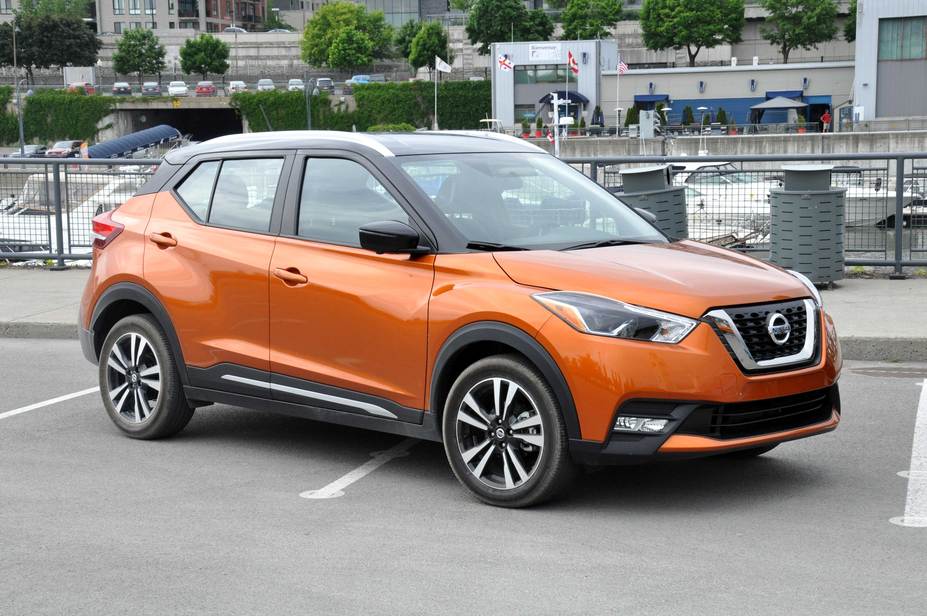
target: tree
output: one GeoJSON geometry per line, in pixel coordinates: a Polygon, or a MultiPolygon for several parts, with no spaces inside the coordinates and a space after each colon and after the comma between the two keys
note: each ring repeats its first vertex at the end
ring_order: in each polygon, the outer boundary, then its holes
{"type": "Polygon", "coordinates": [[[207,79],[209,73],[220,75],[228,71],[229,45],[212,35],[203,33],[196,37],[187,40],[180,49],[181,68],[184,73],[202,75],[203,81],[207,79]]]}
{"type": "Polygon", "coordinates": [[[818,44],[832,40],[836,34],[837,4],[832,0],[761,0],[761,6],[770,13],[766,20],[766,25],[761,27],[761,34],[772,44],[778,46],[784,63],[788,63],[790,51],[797,48],[808,49],[816,48],[818,44]]]}
{"type": "Polygon", "coordinates": [[[469,12],[466,30],[470,44],[479,44],[479,54],[488,54],[491,43],[514,40],[525,40],[529,41],[548,40],[553,32],[553,25],[549,18],[540,10],[528,11],[520,0],[474,0],[469,12]]]}
{"type": "Polygon", "coordinates": [[[461,11],[465,13],[469,12],[476,0],[450,0],[450,7],[461,11]]]}
{"type": "Polygon", "coordinates": [[[363,32],[352,27],[340,30],[329,51],[327,65],[333,68],[345,70],[353,70],[360,66],[366,66],[372,62],[374,45],[370,38],[363,32]]]}
{"type": "Polygon", "coordinates": [[[293,27],[284,21],[279,16],[279,11],[273,10],[275,2],[274,0],[267,0],[266,12],[264,22],[264,26],[265,30],[283,29],[292,31],[293,27]]]}
{"type": "Polygon", "coordinates": [[[151,29],[131,29],[122,35],[118,41],[116,50],[112,57],[114,72],[121,74],[128,74],[135,73],[139,84],[141,84],[145,74],[154,74],[159,73],[165,68],[165,48],[151,29]]]}
{"type": "Polygon", "coordinates": [[[696,58],[701,49],[740,42],[744,22],[744,0],[702,0],[696,3],[689,0],[644,0],[640,15],[640,21],[645,45],[650,49],[686,49],[690,66],[694,66],[696,58]]]}
{"type": "Polygon", "coordinates": [[[413,19],[406,22],[397,30],[394,39],[394,46],[397,56],[404,58],[409,58],[411,51],[411,47],[412,41],[421,28],[422,22],[413,19]]]}
{"type": "Polygon", "coordinates": [[[639,124],[639,112],[640,110],[636,107],[630,107],[627,112],[624,125],[627,127],[635,124],[639,124]]]}
{"type": "Polygon", "coordinates": [[[81,66],[91,66],[95,64],[101,44],[94,31],[79,18],[64,16],[29,14],[31,15],[17,15],[14,21],[0,25],[0,65],[11,66],[13,62],[12,51],[12,35],[14,27],[19,28],[16,39],[18,65],[24,68],[31,82],[33,68],[63,67],[68,65],[81,66]]]}
{"type": "MultiPolygon", "coordinates": [[[[301,55],[304,62],[311,65],[320,66],[327,65],[333,43],[345,29],[353,29],[365,35],[372,46],[370,54],[373,59],[387,58],[391,55],[394,34],[393,29],[385,20],[384,14],[379,11],[368,13],[364,5],[341,1],[323,4],[306,25],[301,43],[301,55]]],[[[355,36],[350,34],[347,40],[357,40],[355,36]]]]}
{"type": "Polygon", "coordinates": [[[719,108],[716,117],[716,122],[722,125],[722,126],[728,124],[728,119],[726,111],[722,108],[719,108]]]}
{"type": "Polygon", "coordinates": [[[426,65],[433,70],[435,66],[435,56],[439,56],[448,63],[453,61],[449,47],[447,34],[440,22],[431,21],[422,25],[419,31],[413,39],[411,45],[411,50],[408,59],[411,66],[416,69],[426,65]]]}
{"type": "Polygon", "coordinates": [[[90,16],[90,7],[92,0],[20,0],[19,6],[18,15],[34,17],[35,16],[47,16],[70,17],[80,19],[90,16]]]}
{"type": "Polygon", "coordinates": [[[567,40],[581,40],[606,38],[610,36],[610,28],[615,25],[620,18],[622,11],[622,0],[570,0],[562,16],[563,22],[563,33],[560,39],[567,40]]]}
{"type": "Polygon", "coordinates": [[[683,110],[682,115],[682,124],[687,126],[695,123],[693,107],[686,105],[683,110]]]}
{"type": "Polygon", "coordinates": [[[844,25],[843,31],[845,40],[849,42],[854,42],[856,37],[856,32],[857,12],[858,8],[857,4],[857,0],[850,0],[847,20],[844,25]]]}

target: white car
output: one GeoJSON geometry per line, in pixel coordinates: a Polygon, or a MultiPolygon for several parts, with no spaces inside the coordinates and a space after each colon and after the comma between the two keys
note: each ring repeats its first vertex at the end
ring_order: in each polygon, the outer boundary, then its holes
{"type": "Polygon", "coordinates": [[[228,91],[231,94],[242,92],[246,92],[248,88],[247,89],[247,85],[244,81],[234,80],[229,82],[228,91]]]}
{"type": "Polygon", "coordinates": [[[305,85],[302,79],[289,79],[287,86],[287,91],[302,91],[305,89],[305,85]]]}
{"type": "Polygon", "coordinates": [[[185,82],[181,81],[171,81],[168,85],[168,96],[188,96],[189,92],[188,87],[185,82]]]}
{"type": "Polygon", "coordinates": [[[270,79],[260,79],[257,83],[256,90],[260,92],[263,91],[271,91],[275,90],[274,82],[270,79]]]}

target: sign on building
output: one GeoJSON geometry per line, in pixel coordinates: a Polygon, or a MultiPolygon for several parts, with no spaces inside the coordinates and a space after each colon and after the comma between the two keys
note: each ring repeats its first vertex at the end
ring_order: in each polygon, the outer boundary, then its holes
{"type": "Polygon", "coordinates": [[[531,43],[528,47],[528,53],[529,61],[533,63],[539,63],[552,62],[557,63],[561,62],[562,54],[560,43],[531,43]]]}

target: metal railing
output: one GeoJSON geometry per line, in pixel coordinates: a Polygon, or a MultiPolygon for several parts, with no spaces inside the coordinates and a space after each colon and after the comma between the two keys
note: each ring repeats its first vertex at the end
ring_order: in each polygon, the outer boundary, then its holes
{"type": "Polygon", "coordinates": [[[57,266],[63,267],[65,260],[92,259],[92,218],[98,214],[114,209],[126,201],[143,185],[161,162],[157,159],[13,159],[0,159],[0,259],[15,260],[54,259],[57,266]]]}
{"type": "Polygon", "coordinates": [[[783,163],[833,164],[832,185],[846,189],[844,244],[844,261],[847,266],[884,266],[893,268],[894,274],[901,275],[903,267],[927,267],[927,153],[862,154],[830,154],[727,156],[651,156],[563,158],[569,163],[600,184],[619,194],[622,189],[621,171],[637,165],[671,164],[673,186],[685,187],[689,238],[763,256],[770,248],[770,229],[769,190],[781,187],[783,163]]]}

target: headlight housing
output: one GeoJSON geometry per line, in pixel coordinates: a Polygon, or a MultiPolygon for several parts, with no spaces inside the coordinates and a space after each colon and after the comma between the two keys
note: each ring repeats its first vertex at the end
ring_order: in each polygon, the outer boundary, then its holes
{"type": "Polygon", "coordinates": [[[814,284],[808,277],[801,273],[793,270],[787,270],[787,272],[796,278],[807,287],[816,304],[819,308],[823,306],[822,296],[814,284]]]}
{"type": "Polygon", "coordinates": [[[697,324],[697,320],[634,305],[592,294],[577,292],[556,291],[534,294],[533,298],[554,314],[576,330],[588,334],[618,338],[674,344],[679,342],[687,336],[697,324]]]}

